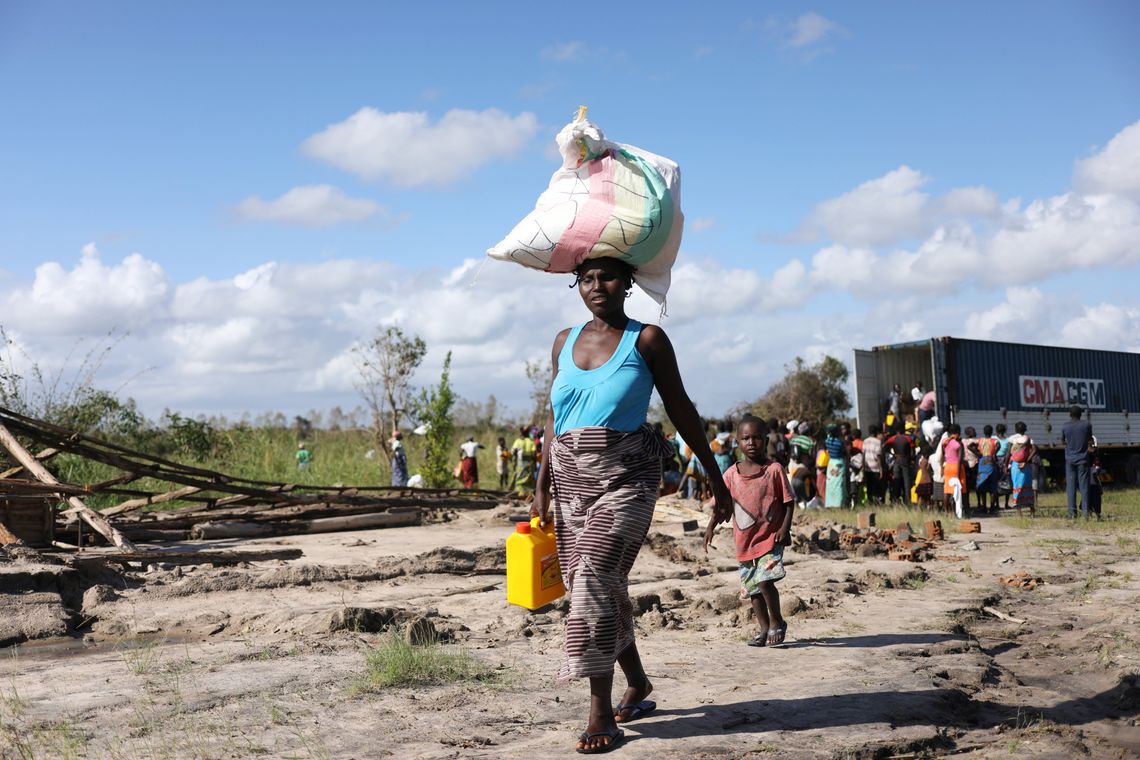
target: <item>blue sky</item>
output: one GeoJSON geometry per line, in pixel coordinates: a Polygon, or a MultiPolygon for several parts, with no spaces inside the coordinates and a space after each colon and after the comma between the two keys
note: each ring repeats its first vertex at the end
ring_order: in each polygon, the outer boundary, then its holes
{"type": "MultiPolygon", "coordinates": [[[[496,370],[456,360],[460,391],[472,397],[522,395],[521,362],[543,355],[560,318],[575,319],[573,308],[528,312],[526,293],[493,309],[505,290],[534,288],[531,299],[544,300],[549,275],[482,273],[463,301],[447,302],[449,275],[497,241],[528,211],[557,163],[550,140],[580,103],[609,136],[670,157],[681,164],[687,229],[681,262],[713,277],[686,279],[706,298],[751,276],[756,286],[714,314],[676,294],[679,352],[734,344],[719,370],[737,383],[689,381],[694,397],[715,412],[759,393],[797,353],[813,356],[926,333],[1041,341],[1056,333],[1073,342],[1124,330],[1136,321],[1137,262],[1113,252],[1137,250],[1131,126],[1140,118],[1140,7],[1133,3],[827,3],[617,4],[594,20],[534,4],[384,3],[102,4],[0,3],[0,321],[34,357],[56,362],[76,340],[110,326],[129,333],[108,373],[139,377],[126,388],[150,410],[171,406],[194,412],[311,408],[354,403],[345,352],[372,325],[430,323],[434,297],[450,318],[485,322],[488,332],[456,340],[456,348],[493,354],[496,370]],[[429,149],[433,127],[457,108],[492,128],[508,124],[515,135],[481,158],[477,134],[457,179],[438,167],[433,181],[409,180],[406,167],[368,172],[315,155],[305,142],[367,107],[384,116],[418,113],[429,149]],[[1033,203],[1071,194],[1112,197],[1113,239],[1093,251],[1087,238],[1106,223],[1098,216],[1081,232],[1048,228],[1032,241],[1028,276],[979,264],[1003,248],[1004,231],[1024,230],[1033,203]],[[890,286],[894,310],[867,283],[829,275],[901,250],[932,260],[921,272],[937,271],[947,236],[975,236],[964,256],[974,268],[912,292],[903,281],[890,286]],[[223,290],[254,269],[278,306],[264,309],[229,298],[195,302],[192,287],[223,290]],[[319,200],[305,195],[308,216],[278,202],[292,189],[328,186],[319,200]],[[774,274],[796,260],[806,272],[785,271],[799,298],[772,298],[774,274]],[[894,178],[858,203],[827,204],[885,176],[894,178]],[[883,235],[851,230],[868,208],[899,210],[869,225],[883,235]],[[339,265],[346,274],[318,287],[324,309],[303,288],[339,265]],[[946,195],[961,188],[986,189],[963,210],[946,195]],[[842,247],[830,268],[812,265],[821,250],[842,247]],[[67,288],[87,288],[77,307],[59,303],[67,288]],[[1054,311],[1091,322],[1040,325],[1054,311]],[[1077,162],[1093,158],[1081,188],[1075,177],[1077,162]],[[230,352],[209,357],[202,343],[227,344],[230,352]],[[202,353],[192,367],[183,363],[187,345],[202,353]],[[242,339],[261,346],[243,356],[242,339]],[[298,353],[295,365],[272,357],[298,353]],[[970,317],[1000,309],[970,326],[970,317]]],[[[434,361],[450,346],[446,325],[430,326],[434,361]]]]}

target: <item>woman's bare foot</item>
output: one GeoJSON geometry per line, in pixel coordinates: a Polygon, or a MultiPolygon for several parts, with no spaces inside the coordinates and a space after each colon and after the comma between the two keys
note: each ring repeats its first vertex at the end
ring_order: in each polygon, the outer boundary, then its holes
{"type": "Polygon", "coordinates": [[[614,714],[615,721],[619,723],[630,720],[635,706],[645,700],[653,690],[653,685],[646,676],[642,683],[637,685],[630,685],[625,691],[617,709],[614,714]]]}

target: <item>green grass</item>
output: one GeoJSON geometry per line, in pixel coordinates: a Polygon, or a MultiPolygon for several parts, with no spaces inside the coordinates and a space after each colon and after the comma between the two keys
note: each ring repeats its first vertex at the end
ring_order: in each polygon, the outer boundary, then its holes
{"type": "MultiPolygon", "coordinates": [[[[1003,523],[1021,528],[1037,530],[1060,529],[1075,529],[1089,533],[1104,532],[1116,533],[1123,529],[1140,529],[1140,488],[1122,487],[1113,487],[1103,492],[1102,521],[1079,519],[1071,522],[1067,517],[1067,498],[1064,492],[1048,492],[1039,494],[1035,517],[1029,517],[1027,512],[1019,516],[1002,517],[1003,523]]],[[[1135,539],[1129,539],[1135,545],[1135,539]]]]}
{"type": "Polygon", "coordinates": [[[378,645],[366,653],[366,669],[357,685],[357,689],[366,691],[384,688],[441,685],[455,683],[502,684],[504,675],[484,664],[466,651],[447,648],[438,643],[419,645],[409,644],[400,633],[392,632],[383,637],[378,645]]]}
{"type": "MultiPolygon", "coordinates": [[[[389,463],[368,430],[316,430],[303,441],[314,457],[306,470],[297,469],[295,457],[299,441],[295,432],[288,428],[235,428],[218,433],[225,438],[224,456],[198,458],[174,455],[168,457],[183,464],[223,472],[229,475],[257,481],[296,483],[302,485],[388,486],[391,482],[389,463]],[[371,449],[374,456],[366,457],[371,449]]],[[[495,471],[495,444],[501,434],[510,445],[517,435],[508,431],[462,429],[457,432],[453,446],[455,462],[459,462],[459,444],[472,435],[485,447],[477,453],[480,488],[498,489],[498,476],[495,471]]],[[[50,467],[60,480],[68,483],[87,484],[105,481],[120,475],[120,470],[65,453],[52,459],[50,467]]],[[[410,475],[419,472],[424,460],[423,437],[407,434],[404,438],[410,475]]],[[[172,490],[176,485],[150,478],[142,478],[131,483],[129,488],[159,492],[172,490]]],[[[111,494],[93,494],[84,498],[95,509],[113,506],[128,498],[111,494]]],[[[189,506],[191,502],[171,501],[151,508],[161,510],[189,506]]],[[[456,478],[451,484],[457,488],[462,486],[456,478]]],[[[223,494],[204,492],[202,496],[223,494]]]]}
{"type": "Polygon", "coordinates": [[[813,521],[823,519],[852,526],[857,525],[857,516],[859,512],[871,512],[875,514],[875,527],[879,529],[893,529],[901,523],[908,523],[916,532],[921,533],[925,522],[941,519],[945,533],[950,533],[958,520],[950,513],[924,511],[916,508],[866,505],[858,509],[825,509],[797,512],[798,516],[804,516],[813,521]]]}

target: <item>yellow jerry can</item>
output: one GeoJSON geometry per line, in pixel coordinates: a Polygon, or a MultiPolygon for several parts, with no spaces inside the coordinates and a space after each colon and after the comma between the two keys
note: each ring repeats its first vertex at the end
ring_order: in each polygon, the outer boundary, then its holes
{"type": "Polygon", "coordinates": [[[516,525],[516,530],[506,539],[507,601],[511,603],[533,610],[541,607],[563,596],[565,592],[558,561],[553,523],[545,529],[539,526],[539,520],[536,516],[529,523],[521,522],[516,525]]]}

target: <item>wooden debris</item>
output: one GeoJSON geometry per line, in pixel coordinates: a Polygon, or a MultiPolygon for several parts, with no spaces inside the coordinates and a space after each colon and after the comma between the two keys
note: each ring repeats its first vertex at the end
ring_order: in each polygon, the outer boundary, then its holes
{"type": "Polygon", "coordinates": [[[1025,620],[1013,617],[994,608],[985,605],[982,610],[1000,619],[1018,624],[1025,624],[1025,620]]]}
{"type": "MultiPolygon", "coordinates": [[[[34,455],[35,459],[42,463],[59,453],[59,449],[49,447],[41,451],[34,455]]],[[[15,466],[0,473],[0,479],[5,479],[13,477],[24,471],[24,466],[15,466]]]]}
{"type": "MultiPolygon", "coordinates": [[[[53,475],[20,444],[4,424],[0,423],[0,444],[35,477],[42,482],[52,485],[59,484],[53,475]]],[[[93,528],[109,541],[120,548],[132,552],[137,548],[106,520],[103,516],[92,510],[77,496],[68,496],[66,501],[79,510],[79,515],[93,528]]]]}
{"type": "Polygon", "coordinates": [[[235,564],[245,562],[297,559],[304,554],[300,548],[276,548],[272,549],[227,550],[167,550],[161,549],[133,551],[87,551],[77,556],[82,560],[97,560],[106,562],[155,564],[162,563],[182,565],[205,564],[235,564]]]}
{"type": "Polygon", "coordinates": [[[96,532],[121,549],[136,550],[131,541],[176,541],[189,539],[191,534],[215,537],[243,537],[355,530],[418,524],[423,510],[491,509],[514,497],[506,492],[461,488],[415,489],[381,486],[314,486],[251,480],[178,463],[130,449],[0,408],[0,441],[21,466],[8,471],[10,476],[26,469],[37,481],[0,477],[0,501],[52,500],[52,509],[44,512],[50,518],[57,499],[65,499],[71,508],[53,512],[59,525],[73,533],[81,520],[92,525],[96,532]],[[60,483],[15,438],[46,447],[36,456],[44,458],[59,451],[119,470],[105,481],[87,484],[60,483]],[[84,499],[95,493],[116,495],[118,503],[101,513],[90,509],[84,499]],[[152,490],[134,485],[145,478],[168,484],[169,490],[152,490]],[[182,500],[188,504],[172,509],[152,510],[148,507],[182,500]]]}
{"type": "Polygon", "coordinates": [[[981,523],[977,521],[970,521],[964,520],[959,523],[958,533],[981,533],[981,523]]]}
{"type": "Polygon", "coordinates": [[[301,534],[309,534],[406,526],[420,524],[422,517],[420,509],[405,510],[314,519],[269,522],[231,521],[206,522],[195,525],[189,533],[192,539],[247,538],[301,534]]]}
{"type": "Polygon", "coordinates": [[[169,492],[125,501],[116,506],[101,511],[106,518],[152,505],[177,500],[201,491],[202,489],[196,486],[187,486],[169,492]]]}

